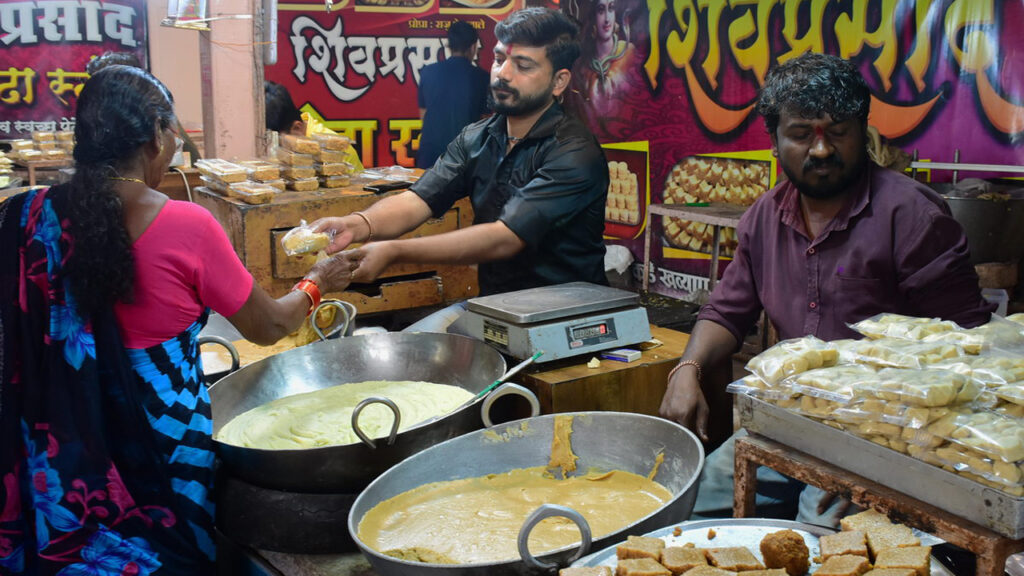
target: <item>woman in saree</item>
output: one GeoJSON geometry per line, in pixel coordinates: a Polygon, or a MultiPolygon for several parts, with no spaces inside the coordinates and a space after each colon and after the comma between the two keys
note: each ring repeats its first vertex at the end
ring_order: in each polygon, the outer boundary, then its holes
{"type": "Polygon", "coordinates": [[[78,99],[74,175],[69,183],[23,193],[0,204],[0,500],[0,574],[115,575],[209,574],[214,571],[213,447],[211,410],[198,359],[197,337],[211,309],[228,318],[248,340],[267,345],[299,327],[320,293],[346,288],[355,264],[342,253],[313,267],[301,287],[275,300],[257,285],[237,257],[223,229],[206,210],[194,204],[171,200],[155,190],[180,143],[171,93],[145,70],[113,65],[90,77],[78,99]]]}

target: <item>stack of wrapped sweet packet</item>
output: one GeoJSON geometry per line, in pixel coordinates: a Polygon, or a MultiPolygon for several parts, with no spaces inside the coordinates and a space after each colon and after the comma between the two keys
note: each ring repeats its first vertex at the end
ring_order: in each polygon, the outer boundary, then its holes
{"type": "Polygon", "coordinates": [[[752,359],[745,368],[753,374],[729,386],[731,392],[748,394],[775,405],[1018,496],[1024,495],[1024,314],[992,319],[987,325],[965,330],[952,322],[883,313],[850,326],[865,339],[826,342],[811,336],[781,342],[752,359]]]}

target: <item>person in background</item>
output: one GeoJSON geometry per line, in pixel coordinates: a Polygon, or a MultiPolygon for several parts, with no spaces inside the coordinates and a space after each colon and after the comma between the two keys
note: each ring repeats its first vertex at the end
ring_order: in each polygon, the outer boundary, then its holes
{"type": "MultiPolygon", "coordinates": [[[[111,65],[122,65],[129,66],[141,69],[146,69],[134,53],[128,52],[113,52],[109,51],[89,61],[86,66],[86,71],[90,76],[95,74],[100,70],[111,65]]],[[[179,123],[177,127],[178,133],[184,142],[182,150],[190,155],[190,164],[194,165],[201,157],[197,147],[191,138],[179,123]]]]}
{"type": "MultiPolygon", "coordinates": [[[[968,329],[988,322],[994,307],[982,298],[977,274],[970,262],[966,235],[939,194],[902,174],[870,163],[866,147],[870,91],[854,64],[834,56],[808,53],[785,62],[768,73],[757,106],[769,133],[772,150],[787,178],[757,201],[740,219],[737,252],[706,306],[701,311],[679,366],[670,374],[660,413],[706,437],[709,415],[700,377],[731,359],[763,309],[783,340],[811,335],[827,341],[860,336],[847,325],[884,312],[951,320],[968,329]]],[[[695,515],[732,515],[733,440],[708,455],[695,515]]],[[[799,520],[825,525],[836,523],[847,505],[829,499],[818,489],[809,486],[799,498],[799,520]]],[[[763,467],[758,476],[759,493],[774,495],[758,503],[793,503],[803,486],[763,467]]]]}
{"type": "MultiPolygon", "coordinates": [[[[342,250],[355,241],[364,245],[347,253],[360,262],[354,281],[370,282],[393,263],[478,265],[480,292],[485,295],[575,281],[608,284],[604,271],[604,210],[609,180],[607,162],[599,143],[579,120],[566,114],[558,102],[572,80],[570,70],[579,53],[576,25],[561,12],[544,8],[529,8],[515,12],[497,25],[491,80],[492,116],[466,127],[431,168],[408,191],[380,200],[364,212],[317,220],[314,230],[335,232],[328,253],[342,250]],[[440,218],[456,201],[468,195],[474,208],[474,224],[464,229],[421,238],[394,240],[433,217],[440,218]]],[[[461,310],[461,302],[411,326],[405,330],[444,332],[461,310]]]]}
{"type": "Polygon", "coordinates": [[[354,264],[343,254],[316,264],[296,290],[272,299],[244,268],[219,223],[200,205],[170,200],[155,189],[181,142],[171,94],[156,78],[140,68],[112,64],[89,78],[77,101],[75,172],[68,184],[25,192],[0,204],[0,532],[0,571],[4,574],[89,574],[200,575],[214,572],[213,446],[210,402],[199,364],[197,338],[211,309],[223,315],[250,341],[267,345],[299,327],[321,293],[346,288],[354,264]]]}
{"type": "Polygon", "coordinates": [[[306,125],[288,90],[283,85],[270,81],[265,81],[265,107],[266,129],[284,134],[291,134],[297,136],[305,136],[306,125]]]}
{"type": "Polygon", "coordinates": [[[419,115],[423,122],[416,159],[416,167],[427,169],[431,167],[449,144],[465,126],[481,119],[487,112],[488,74],[473,63],[477,57],[479,35],[473,26],[463,21],[453,21],[447,33],[450,55],[447,59],[427,66],[422,70],[418,94],[419,115]]]}

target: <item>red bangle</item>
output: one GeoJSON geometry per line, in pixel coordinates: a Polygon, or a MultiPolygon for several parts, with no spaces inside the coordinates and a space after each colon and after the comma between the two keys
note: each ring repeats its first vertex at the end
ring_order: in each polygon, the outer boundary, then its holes
{"type": "Polygon", "coordinates": [[[307,312],[307,316],[321,304],[321,293],[319,287],[314,281],[304,278],[295,285],[291,290],[294,291],[298,290],[307,294],[311,300],[311,306],[307,312]]]}

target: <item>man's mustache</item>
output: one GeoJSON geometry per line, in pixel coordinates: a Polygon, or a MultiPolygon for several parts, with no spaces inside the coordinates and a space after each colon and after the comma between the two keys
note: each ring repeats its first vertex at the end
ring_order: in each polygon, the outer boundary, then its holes
{"type": "Polygon", "coordinates": [[[807,160],[803,165],[803,171],[810,171],[819,168],[825,168],[832,167],[843,168],[844,165],[841,159],[837,155],[833,155],[826,158],[812,158],[807,160]]]}
{"type": "Polygon", "coordinates": [[[518,97],[518,91],[514,89],[506,82],[499,80],[491,84],[490,87],[493,90],[500,90],[505,91],[511,93],[514,97],[518,97]]]}

